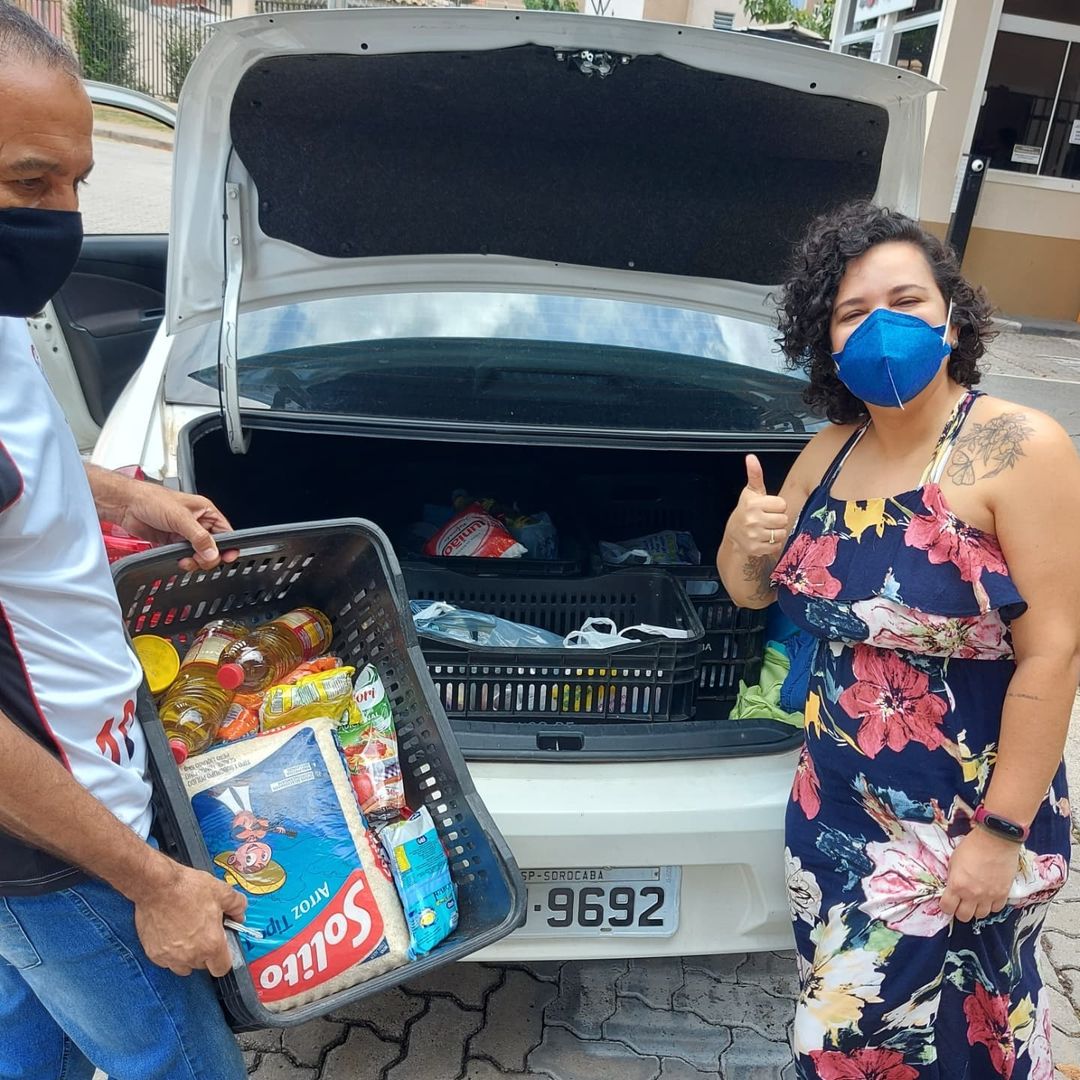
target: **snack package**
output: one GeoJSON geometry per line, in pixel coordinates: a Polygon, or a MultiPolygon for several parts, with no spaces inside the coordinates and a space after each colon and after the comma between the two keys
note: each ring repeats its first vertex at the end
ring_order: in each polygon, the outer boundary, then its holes
{"type": "Polygon", "coordinates": [[[558,533],[549,515],[545,512],[528,515],[513,512],[504,519],[512,536],[528,549],[531,558],[542,560],[554,560],[558,558],[559,552],[558,533]]]}
{"type": "Polygon", "coordinates": [[[119,527],[107,522],[101,522],[101,530],[109,564],[111,564],[131,554],[148,550],[154,546],[151,542],[136,537],[119,527]]]}
{"type": "Polygon", "coordinates": [[[616,542],[601,541],[599,545],[603,564],[608,565],[701,565],[701,555],[690,533],[665,530],[647,536],[616,542]]]}
{"type": "Polygon", "coordinates": [[[260,1001],[271,1011],[281,1012],[328,996],[407,963],[410,937],[387,863],[378,842],[361,817],[333,736],[334,720],[322,719],[215,748],[186,760],[180,771],[213,863],[215,875],[247,896],[245,926],[251,930],[238,938],[260,1001]]]}
{"type": "Polygon", "coordinates": [[[245,705],[235,701],[228,710],[217,734],[216,743],[223,743],[235,741],[256,733],[259,729],[259,720],[258,713],[245,705]]]}
{"type": "Polygon", "coordinates": [[[357,675],[353,697],[354,707],[350,724],[339,727],[336,733],[338,744],[343,754],[357,800],[363,813],[370,819],[398,816],[405,807],[405,797],[392,710],[379,674],[374,666],[368,665],[357,675]]]}
{"type": "Polygon", "coordinates": [[[527,549],[516,541],[499,520],[483,510],[477,503],[456,515],[432,536],[423,547],[423,554],[432,557],[516,558],[527,553],[527,549]]]}
{"type": "Polygon", "coordinates": [[[409,959],[414,960],[427,954],[456,928],[458,921],[456,894],[446,855],[427,808],[423,807],[406,820],[389,824],[381,828],[379,835],[388,856],[410,934],[409,959]]]}
{"type": "Polygon", "coordinates": [[[280,684],[270,687],[264,694],[259,714],[261,731],[270,731],[318,717],[340,718],[343,713],[351,713],[352,677],[356,668],[345,666],[302,677],[294,684],[280,684]]]}

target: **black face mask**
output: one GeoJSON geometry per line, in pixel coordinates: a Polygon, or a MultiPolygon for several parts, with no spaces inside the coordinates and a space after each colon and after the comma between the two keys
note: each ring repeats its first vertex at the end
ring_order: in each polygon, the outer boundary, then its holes
{"type": "Polygon", "coordinates": [[[83,237],[82,217],[79,212],[17,207],[0,210],[0,316],[30,317],[39,313],[71,274],[80,253],[83,237]]]}

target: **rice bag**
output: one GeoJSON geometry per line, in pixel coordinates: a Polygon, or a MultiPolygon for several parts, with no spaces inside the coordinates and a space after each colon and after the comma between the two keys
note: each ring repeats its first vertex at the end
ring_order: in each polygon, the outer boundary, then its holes
{"type": "Polygon", "coordinates": [[[370,819],[398,816],[405,806],[405,797],[392,710],[379,673],[373,665],[368,665],[357,675],[353,695],[354,708],[350,724],[337,728],[336,737],[343,754],[357,800],[363,813],[370,819]]]}
{"type": "Polygon", "coordinates": [[[392,879],[379,843],[363,822],[333,736],[334,720],[322,719],[215,748],[186,760],[180,771],[218,877],[248,895],[246,925],[262,933],[261,939],[242,934],[239,940],[260,1002],[279,1013],[333,994],[407,963],[410,938],[392,879]]]}
{"type": "Polygon", "coordinates": [[[431,557],[448,557],[457,556],[487,558],[510,558],[519,557],[527,553],[527,549],[516,541],[498,519],[486,512],[479,505],[475,504],[463,512],[456,515],[432,536],[423,547],[424,554],[431,557]]]}
{"type": "Polygon", "coordinates": [[[266,732],[318,717],[340,717],[351,710],[352,680],[355,668],[344,666],[302,677],[293,684],[279,684],[271,687],[265,692],[259,714],[261,729],[266,732]]]}
{"type": "Polygon", "coordinates": [[[659,565],[701,565],[701,555],[690,532],[665,530],[650,535],[617,542],[601,541],[599,545],[603,564],[608,565],[632,565],[636,564],[659,565]]]}
{"type": "Polygon", "coordinates": [[[424,806],[406,820],[385,825],[378,833],[388,855],[395,883],[404,908],[410,935],[409,958],[414,960],[427,954],[456,928],[458,921],[456,892],[445,853],[429,813],[424,806]]]}

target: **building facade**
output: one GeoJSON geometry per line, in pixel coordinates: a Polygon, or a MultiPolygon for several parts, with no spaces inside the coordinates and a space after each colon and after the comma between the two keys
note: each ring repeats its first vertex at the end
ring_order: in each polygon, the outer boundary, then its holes
{"type": "Polygon", "coordinates": [[[1021,317],[1071,321],[1080,320],[1080,0],[838,0],[834,17],[832,49],[914,70],[942,84],[945,92],[933,96],[929,106],[920,212],[925,227],[945,237],[955,208],[959,180],[972,153],[989,159],[964,257],[965,274],[984,287],[1002,312],[1021,317]]]}

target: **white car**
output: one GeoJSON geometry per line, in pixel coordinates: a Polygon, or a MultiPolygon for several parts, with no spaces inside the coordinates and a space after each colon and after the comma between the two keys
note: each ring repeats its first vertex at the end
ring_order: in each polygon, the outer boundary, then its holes
{"type": "MultiPolygon", "coordinates": [[[[773,487],[817,423],[804,409],[800,381],[780,365],[767,295],[783,277],[791,246],[816,211],[860,195],[915,213],[928,81],[895,68],[745,35],[576,15],[406,8],[272,14],[221,24],[191,71],[179,106],[164,318],[139,369],[110,411],[92,456],[104,467],[140,464],[149,475],[211,496],[239,527],[350,515],[377,521],[407,556],[411,526],[427,503],[447,501],[455,488],[498,491],[550,512],[562,531],[584,544],[679,524],[693,532],[706,564],[688,588],[713,614],[693,713],[662,723],[451,715],[477,787],[530,882],[527,926],[476,957],[494,961],[700,954],[787,948],[791,941],[784,884],[782,822],[802,733],[777,721],[727,719],[739,676],[753,679],[762,648],[761,625],[723,600],[709,562],[745,477],[742,454],[757,451],[773,487]]],[[[60,328],[95,363],[84,325],[57,312],[60,328]]],[[[145,313],[122,281],[123,309],[137,322],[145,313]]],[[[109,277],[101,256],[86,276],[109,277]]]]}

